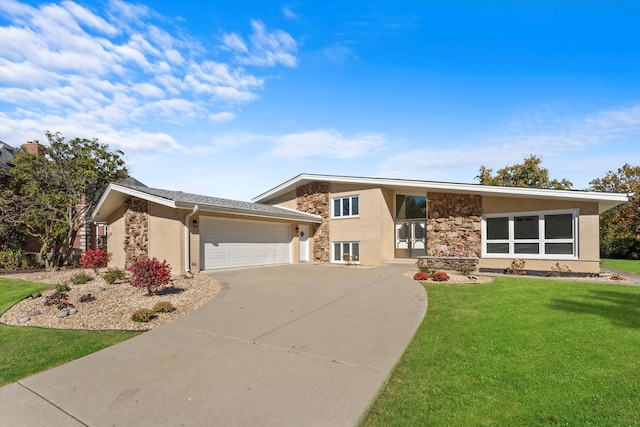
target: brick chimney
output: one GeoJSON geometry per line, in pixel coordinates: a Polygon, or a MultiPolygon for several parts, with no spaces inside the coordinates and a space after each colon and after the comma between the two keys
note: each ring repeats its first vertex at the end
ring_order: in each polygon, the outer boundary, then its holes
{"type": "Polygon", "coordinates": [[[28,141],[24,144],[22,146],[23,149],[28,153],[35,156],[38,156],[39,152],[39,143],[38,139],[33,141],[28,141]]]}

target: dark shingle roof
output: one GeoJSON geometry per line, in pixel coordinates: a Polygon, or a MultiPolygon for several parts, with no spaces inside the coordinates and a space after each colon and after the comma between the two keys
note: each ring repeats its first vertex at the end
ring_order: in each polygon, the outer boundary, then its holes
{"type": "Polygon", "coordinates": [[[13,160],[15,156],[15,148],[1,141],[0,142],[0,169],[4,169],[4,172],[14,167],[13,160]]]}
{"type": "Polygon", "coordinates": [[[119,185],[127,188],[172,201],[178,204],[194,205],[198,205],[200,209],[213,208],[212,210],[220,209],[232,211],[240,211],[248,213],[252,213],[258,216],[262,216],[285,217],[293,219],[297,218],[306,221],[319,219],[316,215],[306,213],[277,206],[243,201],[234,200],[170,190],[160,189],[124,183],[120,183],[119,185]]]}

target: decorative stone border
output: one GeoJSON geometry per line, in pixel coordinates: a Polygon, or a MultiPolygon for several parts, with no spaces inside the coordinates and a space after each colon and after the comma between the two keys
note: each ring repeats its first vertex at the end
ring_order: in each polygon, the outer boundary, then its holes
{"type": "Polygon", "coordinates": [[[479,260],[479,258],[473,257],[448,257],[426,256],[418,256],[416,265],[420,268],[430,268],[442,270],[447,270],[458,271],[464,268],[468,269],[472,271],[476,271],[479,260]]]}

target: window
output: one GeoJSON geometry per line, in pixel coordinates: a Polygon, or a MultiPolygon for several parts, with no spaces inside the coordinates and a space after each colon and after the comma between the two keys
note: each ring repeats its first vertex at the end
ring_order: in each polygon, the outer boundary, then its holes
{"type": "Polygon", "coordinates": [[[490,215],[483,217],[483,256],[494,257],[518,257],[541,258],[549,257],[558,258],[577,258],[577,231],[578,211],[548,211],[548,212],[495,215],[490,215]]]}
{"type": "Polygon", "coordinates": [[[333,262],[338,263],[359,263],[360,258],[359,253],[359,242],[333,242],[333,262]]]}
{"type": "Polygon", "coordinates": [[[333,198],[333,218],[352,217],[359,216],[359,196],[352,196],[337,198],[333,198]]]}
{"type": "Polygon", "coordinates": [[[427,206],[427,200],[426,196],[396,195],[396,219],[400,220],[417,219],[422,219],[426,218],[427,206]]]}

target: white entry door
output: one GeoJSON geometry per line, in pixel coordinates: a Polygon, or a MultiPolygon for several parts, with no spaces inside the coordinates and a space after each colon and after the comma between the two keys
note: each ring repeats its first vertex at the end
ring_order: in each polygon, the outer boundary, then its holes
{"type": "Polygon", "coordinates": [[[204,270],[277,264],[291,263],[290,249],[291,245],[291,228],[289,224],[221,218],[211,218],[201,217],[201,229],[200,237],[202,265],[204,270]]]}
{"type": "Polygon", "coordinates": [[[299,250],[300,262],[307,262],[310,260],[309,255],[309,243],[308,239],[309,233],[309,229],[308,225],[299,225],[298,229],[299,241],[299,250]]]}

